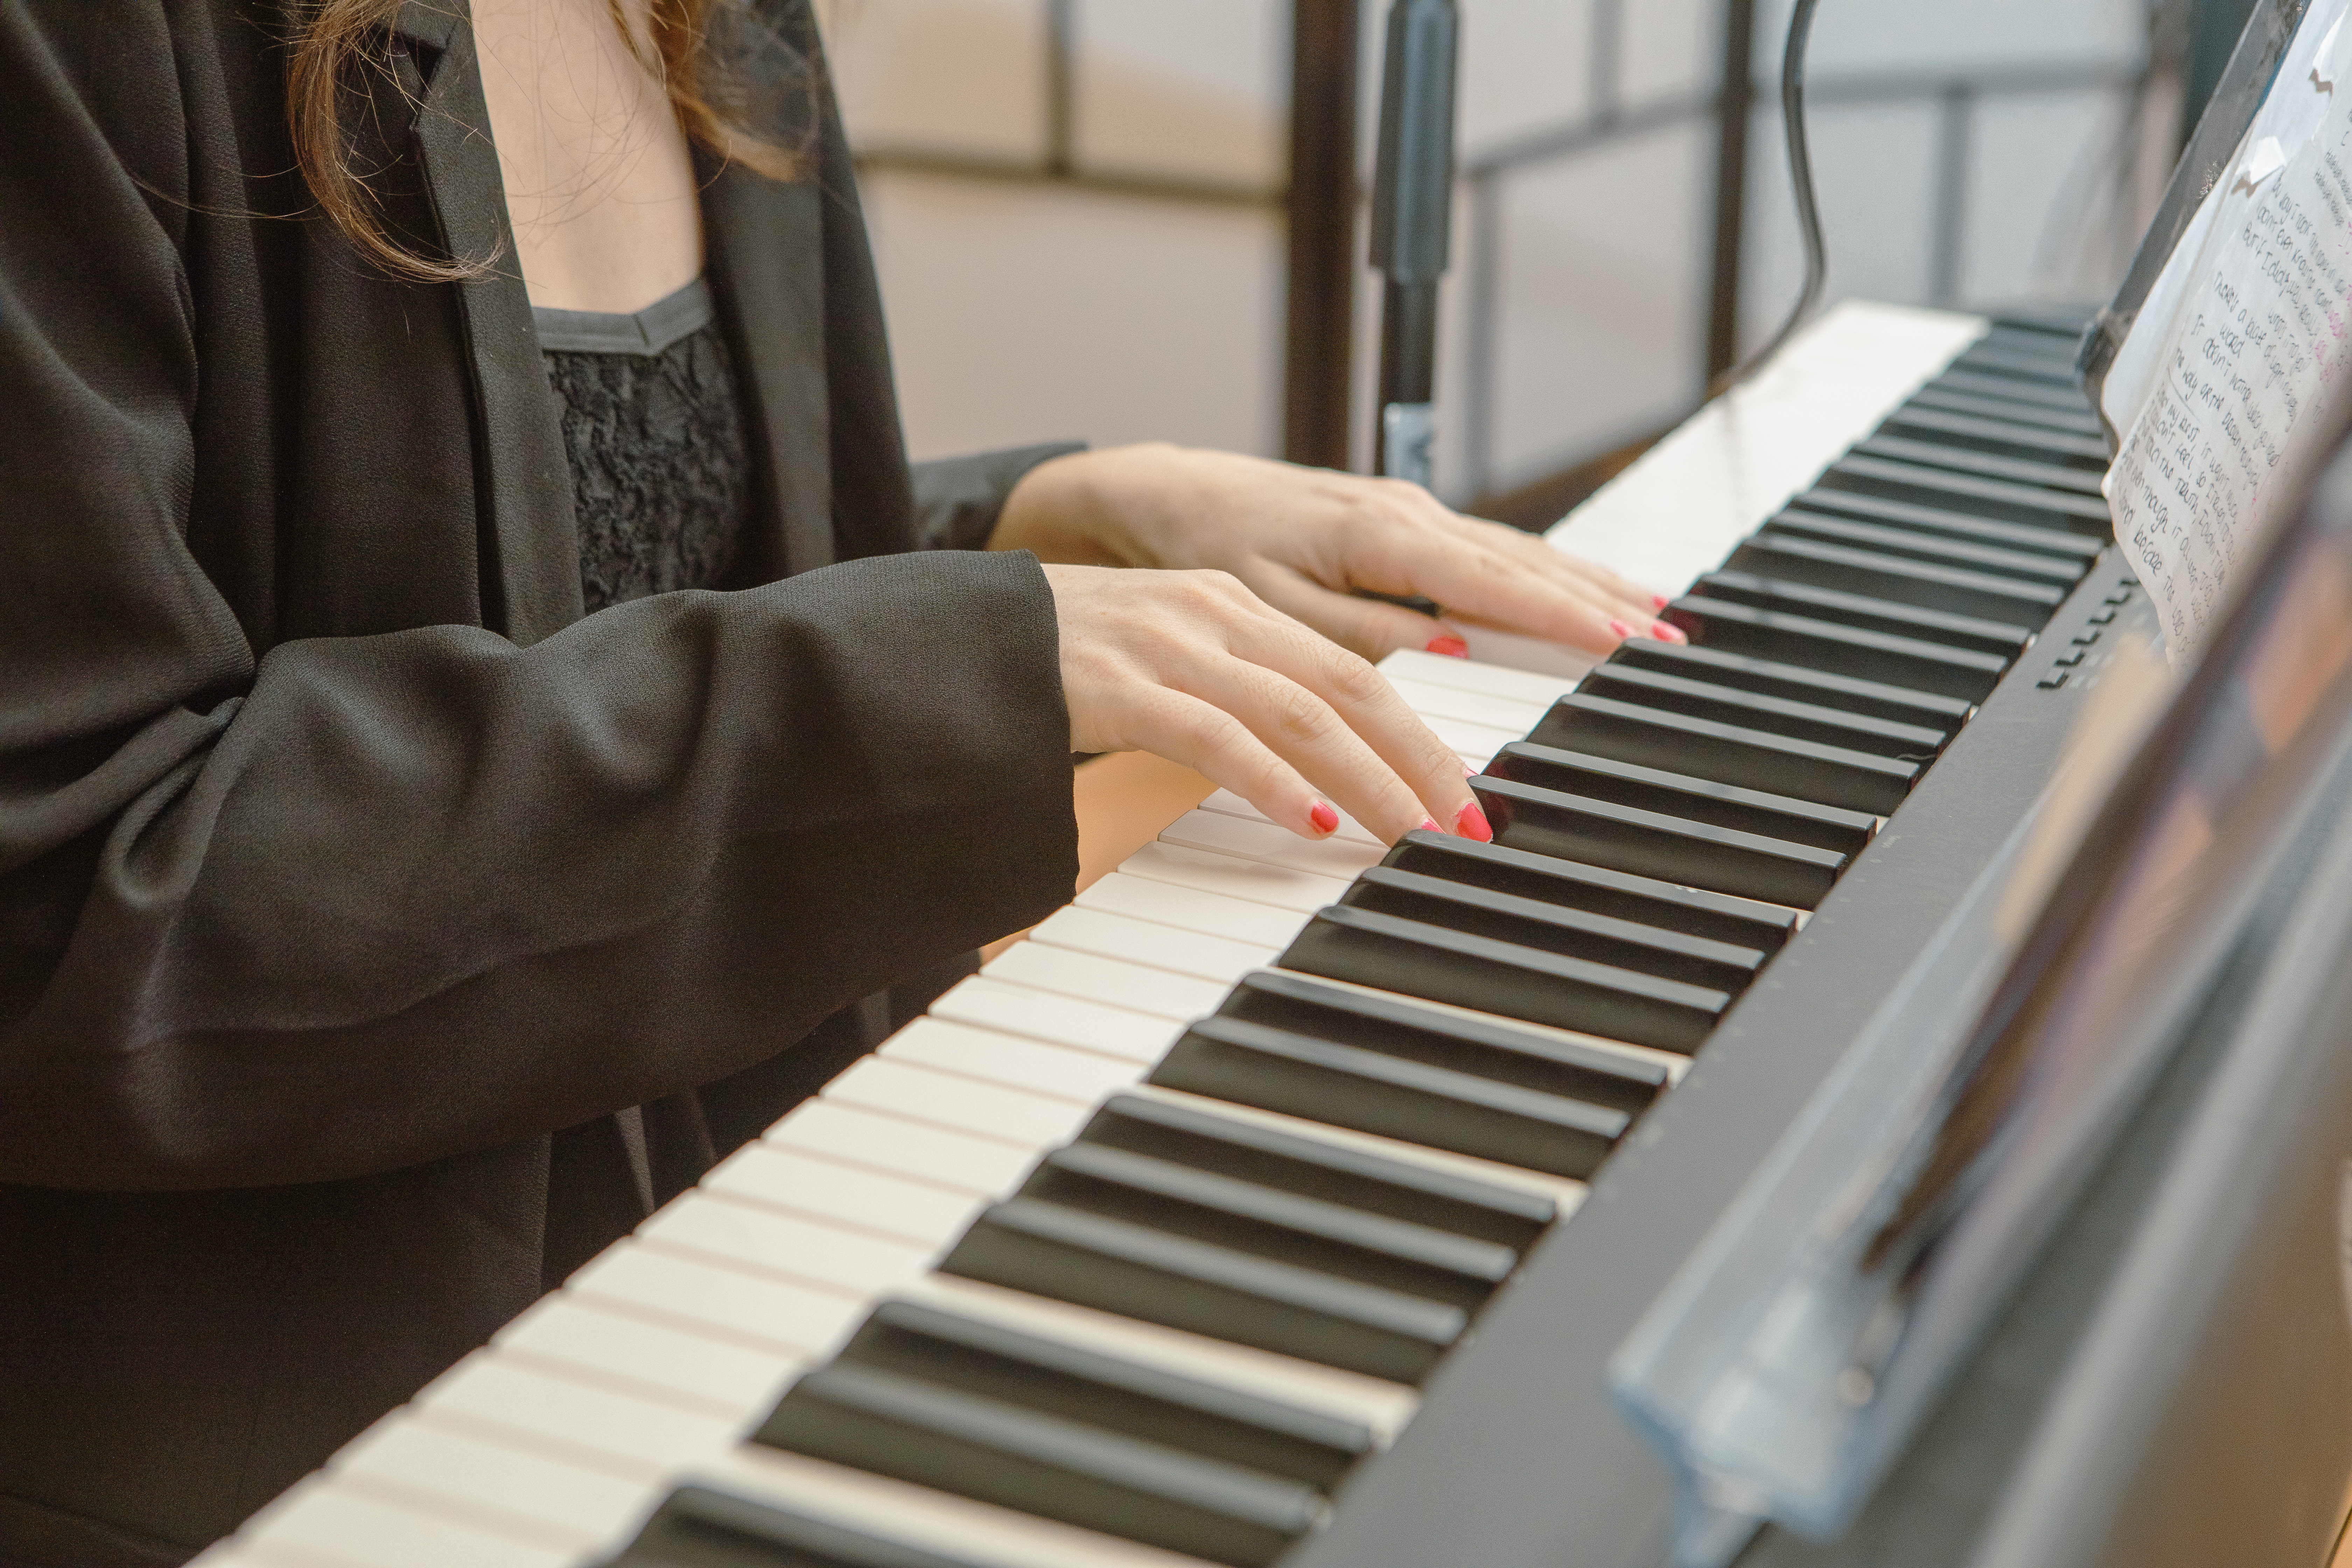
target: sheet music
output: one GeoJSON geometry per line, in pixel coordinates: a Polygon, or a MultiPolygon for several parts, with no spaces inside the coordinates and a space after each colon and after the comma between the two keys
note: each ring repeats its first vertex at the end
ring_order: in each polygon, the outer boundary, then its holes
{"type": "MultiPolygon", "coordinates": [[[[2316,451],[2332,437],[2352,385],[2352,29],[2344,25],[2352,0],[2322,0],[2311,6],[2236,157],[2216,184],[2152,294],[2172,308],[2143,312],[2131,338],[2158,333],[2136,411],[2109,408],[2123,446],[2104,483],[2120,543],[2159,612],[2168,655],[2177,664],[2194,654],[2228,605],[2236,569],[2277,508],[2295,502],[2316,451]]],[[[2128,339],[2117,367],[2139,357],[2128,339]]]]}

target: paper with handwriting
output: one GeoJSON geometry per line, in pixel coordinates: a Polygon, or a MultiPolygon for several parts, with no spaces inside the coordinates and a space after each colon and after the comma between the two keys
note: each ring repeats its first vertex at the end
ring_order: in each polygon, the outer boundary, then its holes
{"type": "Polygon", "coordinates": [[[2184,244],[2165,268],[2188,270],[2155,292],[2175,301],[2159,320],[2144,311],[2132,334],[2160,333],[2136,409],[2108,411],[2123,439],[2104,484],[2119,543],[2158,608],[2168,655],[2177,665],[2197,651],[2229,604],[2234,570],[2280,506],[2294,503],[2324,443],[2336,431],[2352,382],[2352,28],[2344,23],[2352,0],[2316,0],[2289,46],[2273,88],[2184,244]]]}

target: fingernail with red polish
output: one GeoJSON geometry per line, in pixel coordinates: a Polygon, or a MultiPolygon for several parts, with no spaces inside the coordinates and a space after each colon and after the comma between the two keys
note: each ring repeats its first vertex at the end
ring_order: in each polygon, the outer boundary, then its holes
{"type": "Polygon", "coordinates": [[[1436,823],[1433,818],[1425,816],[1420,825],[1418,830],[1431,832],[1436,832],[1440,831],[1436,823]]]}
{"type": "Polygon", "coordinates": [[[1328,803],[1317,800],[1309,813],[1310,823],[1318,832],[1327,836],[1335,832],[1339,825],[1339,816],[1335,808],[1328,803]]]}
{"type": "Polygon", "coordinates": [[[1458,836],[1483,843],[1491,842],[1493,837],[1491,828],[1483,812],[1475,802],[1464,805],[1456,819],[1456,831],[1458,836]]]}
{"type": "Polygon", "coordinates": [[[1687,637],[1681,629],[1669,623],[1654,621],[1649,629],[1649,634],[1653,638],[1673,644],[1686,644],[1687,637]]]}
{"type": "Polygon", "coordinates": [[[1661,594],[1654,594],[1652,597],[1654,609],[1662,610],[1669,605],[1670,600],[1667,595],[1661,594]]]}
{"type": "Polygon", "coordinates": [[[1468,655],[1467,645],[1464,639],[1450,636],[1440,636],[1430,640],[1426,645],[1426,651],[1437,655],[1459,658],[1466,658],[1468,655]]]}
{"type": "Polygon", "coordinates": [[[1607,624],[1610,631],[1621,639],[1628,638],[1633,635],[1631,626],[1620,619],[1612,619],[1607,624]]]}

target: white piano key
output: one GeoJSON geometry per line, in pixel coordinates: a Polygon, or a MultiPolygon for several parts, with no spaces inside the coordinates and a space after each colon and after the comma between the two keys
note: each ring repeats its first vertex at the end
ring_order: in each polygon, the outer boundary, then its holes
{"type": "Polygon", "coordinates": [[[772,1274],[797,1282],[866,1294],[923,1271],[934,1249],[809,1219],[761,1205],[739,1203],[720,1195],[696,1191],[667,1205],[638,1228],[639,1238],[648,1245],[698,1256],[739,1268],[772,1274]]]}
{"type": "Polygon", "coordinates": [[[567,1568],[574,1559],[571,1550],[440,1515],[414,1504],[392,1501],[340,1483],[331,1476],[316,1477],[282,1495],[239,1541],[240,1548],[259,1562],[304,1568],[567,1568]]]}
{"type": "Polygon", "coordinates": [[[1239,974],[1274,961],[1280,949],[1183,931],[1148,921],[1068,905],[1032,930],[1028,941],[1078,951],[1227,984],[1239,974]]]}
{"type": "Polygon", "coordinates": [[[770,1503],[888,1541],[1000,1568],[1203,1568],[1199,1560],[796,1454],[749,1445],[721,1459],[698,1465],[677,1479],[770,1503]]]}
{"type": "Polygon", "coordinates": [[[1464,758],[1481,766],[1505,745],[1523,740],[1528,727],[1505,728],[1427,714],[1424,719],[1430,729],[1464,758]]]}
{"type": "Polygon", "coordinates": [[[1561,1219],[1574,1211],[1587,1194],[1587,1184],[1574,1179],[1537,1172],[1298,1117],[1144,1083],[1131,1092],[1335,1146],[1362,1150],[1397,1161],[1548,1196],[1559,1205],[1561,1219]]]}
{"type": "Polygon", "coordinates": [[[1286,945],[1305,921],[1304,913],[1244,900],[1225,895],[1129,875],[1122,870],[1104,876],[1078,895],[1076,905],[1277,950],[1286,945]]]}
{"type": "Polygon", "coordinates": [[[1163,841],[1144,845],[1118,867],[1118,874],[1210,892],[1308,915],[1338,900],[1350,884],[1347,879],[1296,870],[1221,851],[1184,847],[1163,841]]]}
{"type": "MultiPolygon", "coordinates": [[[[1601,562],[1657,592],[1681,593],[1883,417],[1886,411],[1987,329],[1982,318],[1850,303],[1825,314],[1759,376],[1708,405],[1546,533],[1552,546],[1601,562]]],[[[1521,650],[1489,642],[1474,632],[1469,638],[1474,658],[1498,656],[1518,663],[1521,650]]]]}
{"type": "MultiPolygon", "coordinates": [[[[1199,808],[1256,822],[1272,823],[1258,808],[1232,791],[1221,788],[1202,801],[1199,808]]],[[[1337,811],[1338,825],[1334,834],[1335,837],[1385,849],[1387,845],[1349,814],[1337,811]]]]}
{"type": "Polygon", "coordinates": [[[1391,681],[1398,692],[1415,711],[1423,715],[1510,730],[1516,738],[1522,738],[1543,718],[1550,704],[1524,702],[1473,693],[1393,676],[1391,681]]]}
{"type": "Polygon", "coordinates": [[[333,1465],[331,1472],[344,1488],[499,1531],[533,1537],[552,1546],[583,1548],[635,1529],[653,1503],[646,1486],[641,1481],[413,1416],[385,1423],[333,1465]]]}
{"type": "Polygon", "coordinates": [[[809,1357],[802,1352],[756,1349],[736,1341],[664,1323],[565,1291],[545,1299],[507,1326],[491,1342],[500,1354],[690,1405],[713,1415],[732,1419],[771,1406],[785,1383],[809,1357]]]}
{"type": "MultiPolygon", "coordinates": [[[[1140,1063],[1156,1063],[1176,1037],[1177,1028],[1165,1018],[1017,985],[989,975],[972,975],[961,982],[931,1005],[929,1016],[1112,1055],[1140,1063]]],[[[1116,874],[1097,883],[1139,880],[1116,874]]]]}
{"type": "Polygon", "coordinates": [[[919,1124],[850,1105],[817,1100],[801,1105],[764,1135],[763,1141],[777,1147],[931,1183],[950,1190],[975,1194],[996,1192],[1017,1181],[1032,1162],[1034,1152],[1029,1145],[919,1124]]]}
{"type": "Polygon", "coordinates": [[[1144,1069],[1143,1064],[925,1016],[913,1022],[881,1047],[880,1056],[1091,1107],[1108,1094],[1135,1082],[1144,1069]]]}
{"type": "Polygon", "coordinates": [[[636,1468],[650,1477],[670,1467],[725,1450],[737,1439],[745,1423],[709,1415],[667,1403],[627,1394],[479,1351],[431,1384],[416,1400],[416,1407],[446,1425],[509,1435],[544,1450],[636,1468]]]}
{"type": "Polygon", "coordinates": [[[608,1250],[572,1277],[563,1294],[585,1302],[607,1303],[703,1331],[728,1335],[785,1354],[813,1354],[833,1342],[846,1320],[857,1313],[862,1297],[836,1289],[812,1288],[710,1263],[632,1241],[608,1250]]]}
{"type": "Polygon", "coordinates": [[[1349,840],[1334,838],[1310,842],[1276,826],[1196,809],[1177,820],[1159,837],[1163,843],[1193,848],[1218,851],[1320,876],[1349,880],[1381,859],[1384,851],[1349,840]]]}
{"type": "Polygon", "coordinates": [[[976,1081],[877,1056],[859,1062],[835,1079],[823,1093],[825,1099],[946,1128],[993,1137],[1034,1150],[1066,1140],[1085,1117],[1087,1108],[1072,1102],[976,1081]]]}
{"type": "Polygon", "coordinates": [[[704,1191],[812,1216],[847,1222],[887,1235],[919,1241],[940,1233],[969,1209],[969,1196],[925,1182],[909,1181],[761,1142],[745,1146],[711,1171],[700,1184],[704,1191]]]}
{"type": "Polygon", "coordinates": [[[982,974],[1085,1000],[1150,1013],[1171,1020],[1186,1021],[1213,1010],[1227,987],[1223,984],[1054,945],[1025,940],[1013,944],[983,967],[982,974]]]}
{"type": "Polygon", "coordinates": [[[887,1298],[923,1303],[1040,1337],[1210,1384],[1246,1391],[1298,1407],[1360,1424],[1384,1442],[1402,1430],[1419,1405],[1414,1389],[1358,1373],[1135,1319],[952,1276],[933,1274],[887,1298]]]}
{"type": "Polygon", "coordinates": [[[1429,654],[1416,649],[1402,649],[1384,658],[1378,667],[1393,680],[1407,680],[1546,709],[1578,685],[1575,678],[1520,670],[1497,665],[1429,654]]]}

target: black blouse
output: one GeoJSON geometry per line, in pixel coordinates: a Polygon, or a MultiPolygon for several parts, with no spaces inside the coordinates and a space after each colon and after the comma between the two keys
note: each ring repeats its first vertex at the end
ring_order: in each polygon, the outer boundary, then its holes
{"type": "Polygon", "coordinates": [[[572,485],[583,603],[588,613],[656,594],[722,585],[751,527],[753,482],[732,358],[716,324],[708,285],[698,279],[636,313],[603,313],[533,308],[534,325],[559,410],[572,485]]]}

